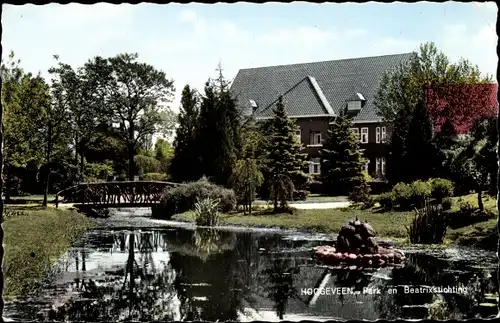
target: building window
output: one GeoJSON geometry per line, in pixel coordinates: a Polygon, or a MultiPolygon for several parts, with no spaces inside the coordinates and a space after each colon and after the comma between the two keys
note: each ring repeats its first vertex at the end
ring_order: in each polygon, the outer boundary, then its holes
{"type": "Polygon", "coordinates": [[[314,131],[310,133],[310,145],[321,145],[322,143],[321,132],[317,131],[314,131]]]}
{"type": "Polygon", "coordinates": [[[359,128],[351,128],[351,132],[352,130],[353,132],[356,136],[356,138],[359,142],[360,139],[359,128]]]}
{"type": "Polygon", "coordinates": [[[381,141],[381,129],[380,127],[376,127],[376,143],[380,143],[381,141]]]}
{"type": "Polygon", "coordinates": [[[369,142],[368,135],[368,128],[361,128],[361,143],[365,144],[369,142]]]}
{"type": "Polygon", "coordinates": [[[383,128],[382,126],[381,137],[381,141],[384,142],[386,141],[386,135],[387,137],[386,129],[385,125],[383,128]]]}
{"type": "Polygon", "coordinates": [[[385,175],[386,169],[386,162],[385,157],[377,157],[376,160],[376,173],[378,174],[385,175]]]}
{"type": "Polygon", "coordinates": [[[321,165],[320,158],[312,158],[310,162],[309,163],[309,173],[312,174],[320,174],[321,170],[321,165]]]}
{"type": "Polygon", "coordinates": [[[349,101],[348,104],[348,109],[349,111],[354,110],[352,111],[361,110],[361,101],[349,101]]]}
{"type": "Polygon", "coordinates": [[[368,159],[367,162],[363,164],[363,166],[362,170],[368,173],[369,169],[369,165],[370,161],[368,159]]]}
{"type": "Polygon", "coordinates": [[[300,127],[297,127],[295,134],[298,142],[301,143],[301,131],[300,127]]]}

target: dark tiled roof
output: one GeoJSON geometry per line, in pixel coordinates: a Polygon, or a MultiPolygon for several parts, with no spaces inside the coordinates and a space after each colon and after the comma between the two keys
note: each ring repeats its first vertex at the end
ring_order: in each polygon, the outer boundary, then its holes
{"type": "Polygon", "coordinates": [[[378,119],[373,101],[375,94],[384,71],[390,70],[396,67],[400,62],[409,60],[413,53],[391,55],[308,63],[244,69],[240,70],[233,82],[231,89],[237,97],[239,105],[248,113],[252,109],[249,100],[254,100],[259,107],[255,110],[256,117],[268,117],[272,115],[273,106],[279,96],[283,94],[288,116],[323,115],[329,114],[328,103],[335,114],[346,106],[346,101],[353,97],[356,93],[360,93],[366,100],[366,104],[353,121],[369,121],[378,119]]]}

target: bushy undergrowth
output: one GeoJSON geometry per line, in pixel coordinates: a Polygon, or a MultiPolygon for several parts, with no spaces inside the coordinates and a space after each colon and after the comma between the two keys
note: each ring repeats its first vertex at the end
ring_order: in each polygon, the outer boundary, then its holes
{"type": "Polygon", "coordinates": [[[434,178],[427,181],[430,183],[431,187],[431,193],[432,197],[436,199],[439,202],[448,197],[452,197],[454,192],[454,187],[453,182],[447,179],[438,178],[434,178]]]}
{"type": "Polygon", "coordinates": [[[163,173],[144,173],[146,174],[142,175],[142,180],[149,181],[167,181],[168,177],[167,174],[163,173]]]}
{"type": "Polygon", "coordinates": [[[192,182],[168,189],[164,192],[159,205],[153,211],[153,216],[157,218],[169,219],[172,215],[195,209],[195,204],[198,200],[202,200],[208,198],[215,200],[218,199],[219,211],[226,213],[232,210],[236,207],[236,197],[234,191],[211,183],[207,179],[203,178],[195,182],[192,182]]]}
{"type": "Polygon", "coordinates": [[[295,190],[293,194],[293,200],[296,201],[305,201],[309,195],[309,191],[305,190],[295,190]]]}
{"type": "Polygon", "coordinates": [[[447,228],[447,218],[442,214],[440,205],[432,205],[425,201],[425,206],[421,209],[415,211],[415,215],[409,226],[407,229],[411,243],[420,244],[435,244],[442,243],[446,234],[447,228]]]}
{"type": "Polygon", "coordinates": [[[443,199],[441,203],[443,211],[446,211],[451,209],[453,205],[453,199],[452,201],[451,197],[447,197],[443,199]]]}
{"type": "MultiPolygon", "coordinates": [[[[422,208],[427,200],[432,197],[438,204],[442,203],[445,199],[453,195],[454,187],[452,182],[446,179],[435,178],[427,181],[415,181],[410,184],[402,183],[396,184],[390,192],[384,193],[378,197],[378,201],[383,208],[388,209],[395,208],[401,210],[411,210],[414,208],[422,208]]],[[[450,202],[446,202],[446,208],[450,202]]]]}

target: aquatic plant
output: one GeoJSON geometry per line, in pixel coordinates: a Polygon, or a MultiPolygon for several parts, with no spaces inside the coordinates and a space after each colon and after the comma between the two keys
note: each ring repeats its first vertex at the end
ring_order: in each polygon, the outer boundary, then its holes
{"type": "Polygon", "coordinates": [[[432,205],[426,200],[423,208],[419,210],[415,208],[415,216],[407,229],[411,243],[422,244],[434,244],[443,242],[447,229],[447,218],[442,214],[440,205],[432,205]]]}
{"type": "Polygon", "coordinates": [[[214,226],[218,224],[219,220],[219,207],[220,199],[205,198],[201,200],[197,197],[197,201],[195,204],[195,221],[197,225],[208,226],[214,226]]]}

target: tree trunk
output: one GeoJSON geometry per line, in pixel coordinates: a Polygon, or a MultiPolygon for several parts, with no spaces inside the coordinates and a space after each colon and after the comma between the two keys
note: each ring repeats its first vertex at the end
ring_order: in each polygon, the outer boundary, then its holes
{"type": "Polygon", "coordinates": [[[134,154],[135,152],[133,148],[129,144],[128,151],[128,158],[129,162],[128,169],[128,175],[129,181],[133,181],[134,179],[134,154]]]}
{"type": "Polygon", "coordinates": [[[277,213],[278,211],[278,183],[275,177],[274,182],[274,188],[273,186],[274,194],[274,212],[277,213]]]}
{"type": "Polygon", "coordinates": [[[0,105],[0,320],[3,320],[3,310],[4,306],[3,295],[4,284],[3,263],[4,250],[3,245],[3,238],[4,234],[3,227],[3,212],[4,206],[2,193],[3,191],[3,182],[2,178],[3,172],[3,105],[0,105]]]}
{"type": "Polygon", "coordinates": [[[252,197],[253,199],[252,192],[252,187],[250,186],[250,192],[249,207],[249,214],[253,213],[252,212],[252,197]]]}
{"type": "Polygon", "coordinates": [[[9,170],[9,167],[5,167],[3,168],[5,175],[5,200],[7,203],[11,201],[11,188],[12,184],[11,173],[9,170]]]}
{"type": "Polygon", "coordinates": [[[84,168],[84,151],[82,146],[80,146],[80,163],[79,178],[79,182],[83,183],[85,181],[84,168]]]}
{"type": "Polygon", "coordinates": [[[42,205],[46,207],[48,203],[49,180],[50,178],[51,169],[50,165],[51,161],[52,139],[52,127],[53,126],[49,125],[47,133],[47,150],[46,155],[47,171],[45,180],[44,197],[42,205]]]}
{"type": "Polygon", "coordinates": [[[482,198],[482,191],[481,187],[477,187],[476,190],[478,202],[478,207],[481,212],[485,211],[484,210],[484,206],[482,198]]]}

